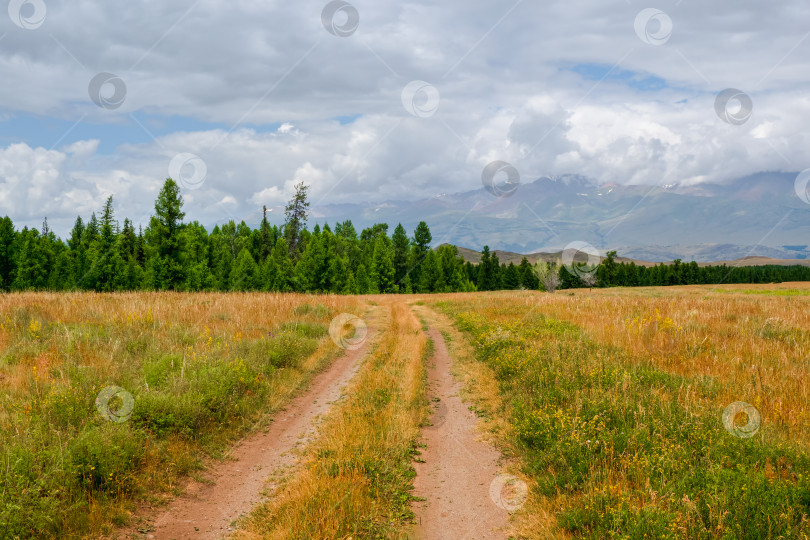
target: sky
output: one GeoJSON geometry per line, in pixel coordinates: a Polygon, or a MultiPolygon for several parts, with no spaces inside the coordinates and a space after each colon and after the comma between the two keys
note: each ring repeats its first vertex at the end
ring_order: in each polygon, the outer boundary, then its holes
{"type": "Polygon", "coordinates": [[[578,173],[601,183],[664,185],[721,182],[760,171],[798,172],[809,168],[810,76],[810,3],[794,0],[778,2],[612,1],[389,1],[163,0],[159,1],[11,0],[0,18],[0,215],[10,215],[16,224],[38,227],[46,215],[53,230],[64,236],[77,216],[100,211],[106,198],[113,194],[117,217],[145,224],[164,179],[171,175],[181,185],[187,218],[208,225],[233,219],[255,221],[263,206],[284,205],[298,182],[308,183],[313,204],[415,199],[482,188],[482,171],[496,159],[512,165],[522,180],[578,173]]]}

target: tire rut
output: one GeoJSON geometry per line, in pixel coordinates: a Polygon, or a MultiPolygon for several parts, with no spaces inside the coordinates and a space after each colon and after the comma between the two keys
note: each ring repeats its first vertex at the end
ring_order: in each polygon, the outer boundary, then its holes
{"type": "Polygon", "coordinates": [[[369,348],[370,343],[378,331],[374,322],[377,318],[372,315],[369,319],[367,338],[359,348],[347,351],[333,362],[326,370],[314,376],[305,390],[290,401],[284,409],[278,412],[267,430],[250,434],[233,448],[228,459],[210,466],[205,473],[205,483],[190,480],[183,494],[175,499],[155,517],[147,519],[151,530],[140,538],[163,540],[192,538],[197,539],[220,539],[234,532],[234,522],[264,500],[278,485],[277,477],[282,476],[297,464],[299,457],[295,450],[308,443],[317,434],[317,419],[328,412],[333,402],[340,398],[344,389],[357,371],[369,348]]]}
{"type": "Polygon", "coordinates": [[[434,354],[428,365],[428,396],[435,408],[431,425],[423,428],[422,441],[427,445],[420,455],[424,463],[415,463],[414,495],[426,500],[415,504],[417,524],[410,538],[430,540],[464,540],[507,539],[508,512],[496,505],[490,497],[490,489],[499,474],[500,452],[478,438],[478,419],[458,395],[461,385],[450,372],[452,362],[443,337],[437,329],[429,327],[428,334],[434,344],[434,354]]]}

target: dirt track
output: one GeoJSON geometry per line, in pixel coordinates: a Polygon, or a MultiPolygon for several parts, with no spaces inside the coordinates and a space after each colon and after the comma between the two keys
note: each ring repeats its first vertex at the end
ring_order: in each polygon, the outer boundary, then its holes
{"type": "Polygon", "coordinates": [[[479,440],[477,434],[478,420],[457,394],[461,386],[450,373],[451,361],[442,333],[431,327],[428,334],[434,343],[434,355],[428,368],[429,398],[440,398],[432,402],[436,410],[432,419],[433,425],[423,429],[423,441],[428,447],[421,452],[424,463],[417,463],[414,494],[427,500],[416,504],[417,525],[411,537],[427,540],[507,539],[508,513],[496,505],[489,497],[490,484],[499,474],[499,452],[491,446],[479,440]]]}
{"type": "Polygon", "coordinates": [[[274,487],[268,478],[294,465],[299,458],[293,450],[308,442],[316,432],[316,419],[327,412],[332,402],[339,398],[343,390],[356,371],[368,348],[369,343],[376,332],[370,318],[368,337],[360,348],[348,351],[334,362],[327,370],[315,376],[308,389],[291,401],[286,408],[278,413],[267,432],[253,433],[232,450],[231,459],[217,464],[206,471],[206,483],[190,482],[183,495],[175,500],[150,522],[152,530],[145,538],[163,540],[191,538],[198,539],[219,539],[232,532],[234,521],[263,501],[263,492],[274,487]]]}

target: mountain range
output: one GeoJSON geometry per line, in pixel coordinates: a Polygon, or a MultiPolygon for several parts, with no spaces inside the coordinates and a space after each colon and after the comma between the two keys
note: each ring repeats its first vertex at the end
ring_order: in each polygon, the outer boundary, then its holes
{"type": "Polygon", "coordinates": [[[664,186],[599,184],[584,176],[568,175],[553,178],[545,177],[521,184],[508,196],[497,197],[485,188],[412,201],[324,205],[311,208],[310,224],[351,219],[357,229],[379,222],[402,223],[409,232],[423,219],[430,225],[435,245],[449,243],[476,251],[487,245],[492,249],[521,253],[558,252],[572,242],[587,242],[603,254],[614,249],[622,256],[645,261],[694,260],[700,262],[737,259],[754,256],[782,259],[803,259],[810,255],[810,206],[797,196],[794,187],[796,173],[763,172],[721,183],[677,184],[664,186]]]}

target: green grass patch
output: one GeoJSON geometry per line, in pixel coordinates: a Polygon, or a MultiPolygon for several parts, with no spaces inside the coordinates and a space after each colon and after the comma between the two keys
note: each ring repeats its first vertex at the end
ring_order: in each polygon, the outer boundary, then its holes
{"type": "Polygon", "coordinates": [[[550,501],[562,496],[566,506],[554,508],[561,533],[577,538],[761,539],[766,538],[805,538],[810,531],[810,457],[800,444],[780,439],[779,434],[765,423],[753,438],[741,439],[726,431],[720,418],[724,407],[716,399],[726,388],[712,377],[675,375],[627,355],[623,350],[596,344],[575,326],[514,306],[498,306],[498,318],[458,303],[442,302],[437,306],[456,319],[458,327],[468,334],[480,359],[496,372],[511,427],[511,444],[535,483],[538,497],[550,501]]]}
{"type": "MultiPolygon", "coordinates": [[[[111,532],[110,523],[98,525],[98,508],[110,510],[101,518],[120,523],[127,519],[119,514],[120,502],[146,498],[172,485],[177,477],[200,467],[202,457],[216,453],[270,411],[268,404],[282,389],[289,394],[310,375],[302,370],[301,361],[314,352],[327,332],[324,324],[310,321],[284,324],[253,339],[206,333],[191,335],[188,329],[157,323],[147,325],[110,323],[58,324],[39,320],[30,311],[18,311],[1,319],[10,338],[0,365],[0,445],[0,538],[64,538],[111,532]],[[113,385],[122,388],[133,397],[134,407],[118,422],[113,422],[98,411],[96,399],[103,388],[113,385]],[[35,370],[41,358],[48,358],[47,374],[35,370]],[[23,372],[25,377],[10,387],[11,374],[23,372]],[[87,363],[90,354],[105,360],[87,363]]],[[[119,412],[123,402],[119,395],[109,401],[109,409],[119,412]]]]}

